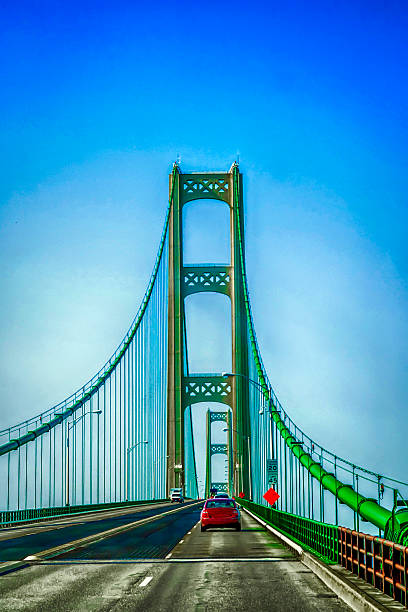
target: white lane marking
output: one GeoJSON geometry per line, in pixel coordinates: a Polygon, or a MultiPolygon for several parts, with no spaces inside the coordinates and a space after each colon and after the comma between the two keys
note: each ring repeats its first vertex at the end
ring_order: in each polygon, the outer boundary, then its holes
{"type": "Polygon", "coordinates": [[[148,576],[141,582],[139,586],[142,587],[144,587],[148,585],[152,579],[153,578],[152,576],[148,576]]]}
{"type": "MultiPolygon", "coordinates": [[[[237,563],[242,562],[292,562],[299,563],[299,561],[290,556],[288,557],[252,557],[248,558],[244,557],[236,558],[216,558],[212,557],[208,558],[194,558],[196,557],[188,558],[177,558],[169,560],[168,563],[199,563],[204,562],[208,563],[231,562],[237,563]]],[[[156,561],[149,560],[149,563],[156,561]]],[[[166,561],[161,561],[162,563],[166,563],[166,561]]],[[[112,561],[113,564],[116,561],[112,561]]]]}
{"type": "Polygon", "coordinates": [[[172,555],[172,553],[170,553],[164,558],[169,559],[172,555]]]}
{"type": "Polygon", "coordinates": [[[184,541],[184,539],[183,539],[179,541],[179,544],[182,544],[184,541]]]}
{"type": "Polygon", "coordinates": [[[192,533],[190,530],[188,533],[188,535],[192,533]]]}
{"type": "MultiPolygon", "coordinates": [[[[214,563],[231,561],[236,562],[265,562],[286,561],[297,562],[297,559],[293,559],[290,555],[289,557],[255,557],[247,558],[243,557],[237,558],[194,558],[182,558],[168,559],[170,558],[160,559],[155,558],[147,559],[137,559],[137,564],[150,564],[185,563],[208,562],[214,562],[214,563]]],[[[50,560],[42,560],[38,561],[38,565],[51,566],[77,565],[86,564],[90,564],[89,560],[72,560],[60,560],[56,561],[50,560]]],[[[129,564],[135,564],[135,559],[126,559],[116,560],[118,559],[106,560],[99,559],[97,560],[91,560],[92,564],[99,565],[120,564],[124,565],[129,564]]],[[[0,572],[3,564],[0,563],[0,572]]],[[[17,563],[24,563],[22,562],[14,562],[17,563]]]]}

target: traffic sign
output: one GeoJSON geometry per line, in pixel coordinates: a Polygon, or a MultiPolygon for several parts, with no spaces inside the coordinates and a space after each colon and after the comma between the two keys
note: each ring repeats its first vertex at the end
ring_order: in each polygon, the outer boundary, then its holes
{"type": "Polygon", "coordinates": [[[270,505],[274,505],[277,500],[279,499],[280,495],[272,488],[270,488],[263,496],[263,497],[270,505]]]}
{"type": "Polygon", "coordinates": [[[267,459],[267,466],[266,464],[267,472],[268,484],[278,484],[278,460],[276,459],[267,459]]]}

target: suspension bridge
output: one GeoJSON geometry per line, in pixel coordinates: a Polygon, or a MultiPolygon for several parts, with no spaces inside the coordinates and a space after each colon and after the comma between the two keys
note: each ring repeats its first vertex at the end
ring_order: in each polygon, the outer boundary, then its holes
{"type": "MultiPolygon", "coordinates": [[[[55,557],[69,559],[77,548],[87,550],[87,558],[106,558],[96,542],[121,538],[132,529],[141,529],[155,521],[170,521],[170,531],[163,542],[121,553],[121,558],[195,558],[177,544],[198,519],[199,493],[192,406],[199,403],[206,415],[205,495],[213,488],[240,499],[250,531],[259,519],[277,538],[280,534],[294,545],[279,552],[279,559],[299,548],[328,566],[336,563],[407,607],[408,543],[408,484],[337,456],[297,426],[281,405],[265,370],[254,327],[245,260],[243,178],[236,162],[228,172],[184,173],[176,163],[169,177],[169,201],[156,259],[146,292],[130,328],[112,356],[90,380],[57,405],[0,432],[0,525],[0,574],[9,575],[12,570],[55,557]],[[231,372],[194,372],[189,369],[185,300],[190,294],[221,293],[231,304],[231,372]],[[183,211],[186,204],[208,198],[230,209],[230,261],[215,265],[202,262],[185,265],[183,257],[183,211]],[[42,540],[29,545],[27,537],[39,536],[30,526],[63,525],[64,516],[71,526],[60,530],[54,547],[42,540]],[[169,491],[175,487],[183,489],[187,502],[185,508],[168,507],[169,491]],[[225,455],[225,480],[213,480],[213,456],[225,455]],[[222,422],[224,441],[212,441],[213,422],[222,422]],[[271,487],[280,495],[272,507],[263,496],[271,487]],[[223,404],[223,409],[211,407],[212,403],[223,404]]],[[[249,540],[246,549],[238,552],[242,559],[252,556],[249,540]]],[[[206,549],[199,554],[207,558],[211,553],[206,549]]]]}

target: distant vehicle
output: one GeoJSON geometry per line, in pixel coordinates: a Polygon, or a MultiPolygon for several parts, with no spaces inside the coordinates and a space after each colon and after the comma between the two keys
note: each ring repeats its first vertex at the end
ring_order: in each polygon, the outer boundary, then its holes
{"type": "Polygon", "coordinates": [[[176,502],[180,503],[184,503],[183,489],[181,488],[172,488],[170,491],[170,499],[171,503],[176,502]]]}
{"type": "Polygon", "coordinates": [[[183,496],[183,488],[181,487],[177,488],[171,488],[170,491],[170,498],[172,494],[173,493],[181,493],[183,496]]]}
{"type": "Polygon", "coordinates": [[[217,493],[214,497],[215,499],[220,498],[230,498],[230,496],[226,493],[217,493]]]}
{"type": "Polygon", "coordinates": [[[225,527],[234,528],[238,531],[241,531],[241,518],[239,510],[235,500],[228,498],[218,498],[207,499],[201,513],[201,531],[205,531],[211,527],[225,527]]]}

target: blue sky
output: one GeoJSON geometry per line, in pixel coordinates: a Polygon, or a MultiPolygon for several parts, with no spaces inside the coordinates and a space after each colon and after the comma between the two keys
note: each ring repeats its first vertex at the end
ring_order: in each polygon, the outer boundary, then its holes
{"type": "MultiPolygon", "coordinates": [[[[323,444],[358,463],[404,478],[408,467],[404,451],[408,400],[407,365],[408,310],[407,203],[407,8],[405,2],[169,3],[8,3],[4,6],[1,25],[0,200],[1,268],[0,293],[2,426],[55,404],[93,374],[119,342],[137,309],[153,264],[166,206],[168,171],[179,152],[184,170],[227,169],[238,154],[245,177],[248,272],[258,335],[269,375],[285,407],[299,425],[323,444]]],[[[210,228],[204,206],[195,218],[201,230],[191,228],[191,244],[210,228]]],[[[226,346],[215,347],[214,363],[222,361],[226,346]]],[[[202,313],[198,304],[192,314],[198,321],[202,313]]]]}

